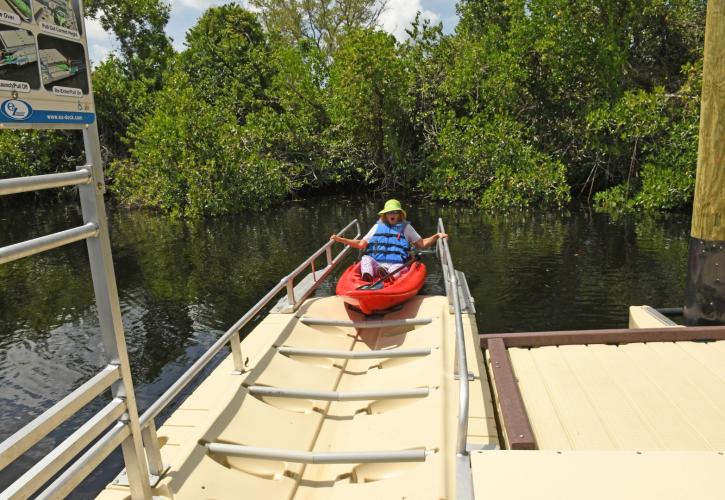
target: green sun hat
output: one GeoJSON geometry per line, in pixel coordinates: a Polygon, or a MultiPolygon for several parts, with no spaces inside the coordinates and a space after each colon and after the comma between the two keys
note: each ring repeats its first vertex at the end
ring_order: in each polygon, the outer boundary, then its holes
{"type": "Polygon", "coordinates": [[[386,213],[396,211],[401,211],[403,219],[407,219],[406,211],[402,209],[401,203],[397,200],[393,199],[389,199],[391,200],[386,201],[384,208],[377,214],[383,216],[386,213]]]}

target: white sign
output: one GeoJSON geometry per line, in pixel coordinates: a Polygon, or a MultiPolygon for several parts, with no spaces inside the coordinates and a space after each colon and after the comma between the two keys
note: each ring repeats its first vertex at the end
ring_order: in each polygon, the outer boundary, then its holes
{"type": "Polygon", "coordinates": [[[50,34],[59,35],[78,40],[81,38],[78,32],[64,27],[44,22],[39,22],[40,26],[42,30],[50,34]]]}
{"type": "Polygon", "coordinates": [[[53,94],[57,96],[74,97],[82,97],[83,93],[80,89],[74,88],[65,87],[57,86],[52,87],[53,94]]]}
{"type": "Polygon", "coordinates": [[[29,84],[25,82],[19,82],[3,80],[0,80],[0,90],[15,91],[24,93],[28,93],[32,90],[29,84]]]}
{"type": "Polygon", "coordinates": [[[20,25],[21,21],[20,17],[16,14],[9,12],[4,11],[0,11],[0,22],[3,22],[16,25],[20,25]]]}

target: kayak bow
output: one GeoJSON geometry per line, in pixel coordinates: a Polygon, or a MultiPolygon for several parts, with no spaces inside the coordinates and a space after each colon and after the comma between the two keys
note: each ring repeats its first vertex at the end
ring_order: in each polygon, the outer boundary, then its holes
{"type": "Polygon", "coordinates": [[[425,265],[418,261],[413,261],[407,271],[402,271],[389,279],[382,282],[383,288],[360,289],[361,286],[370,285],[370,282],[363,280],[360,271],[360,263],[356,263],[347,268],[340,278],[336,288],[336,294],[341,297],[347,303],[368,315],[387,310],[410,299],[418,293],[423,286],[427,272],[425,265]]]}

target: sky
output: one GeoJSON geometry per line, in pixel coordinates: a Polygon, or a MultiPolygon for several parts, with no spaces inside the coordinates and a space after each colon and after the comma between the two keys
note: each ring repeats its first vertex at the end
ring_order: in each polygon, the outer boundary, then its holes
{"type": "MultiPolygon", "coordinates": [[[[455,6],[455,0],[388,0],[386,8],[381,17],[382,28],[395,35],[398,40],[402,40],[406,37],[405,30],[413,20],[417,12],[421,12],[423,17],[429,19],[435,23],[442,21],[445,33],[451,33],[458,22],[455,6]]],[[[172,38],[174,47],[178,50],[183,50],[184,46],[185,34],[196,22],[206,9],[213,6],[229,3],[229,0],[171,0],[171,16],[166,30],[168,35],[172,38]]],[[[117,48],[114,38],[103,30],[98,21],[86,20],[89,54],[92,63],[96,64],[117,48]]],[[[244,0],[237,2],[245,6],[244,0]]]]}

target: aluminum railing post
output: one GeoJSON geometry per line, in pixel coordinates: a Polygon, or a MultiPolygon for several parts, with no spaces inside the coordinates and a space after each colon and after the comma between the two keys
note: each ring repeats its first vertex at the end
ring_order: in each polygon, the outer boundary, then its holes
{"type": "Polygon", "coordinates": [[[79,191],[84,222],[94,222],[98,227],[98,236],[86,240],[101,332],[105,349],[109,363],[118,364],[121,374],[121,381],[114,383],[112,387],[113,396],[125,399],[128,410],[127,417],[131,435],[122,442],[122,451],[129,481],[132,499],[144,499],[152,496],[137,409],[123,327],[113,265],[109,235],[103,195],[105,190],[104,179],[97,124],[93,123],[83,130],[83,134],[86,157],[86,164],[91,166],[92,180],[90,184],[79,186],[79,191]]]}
{"type": "Polygon", "coordinates": [[[229,340],[233,361],[235,371],[240,374],[244,373],[244,364],[241,347],[240,339],[240,335],[239,331],[232,334],[229,340]]]}
{"type": "Polygon", "coordinates": [[[332,246],[331,244],[325,249],[327,265],[328,267],[332,265],[332,260],[333,262],[332,255],[332,246]]]}
{"type": "Polygon", "coordinates": [[[287,297],[289,306],[294,309],[295,307],[294,283],[294,279],[293,277],[289,277],[287,281],[286,288],[287,286],[287,297]]]}
{"type": "Polygon", "coordinates": [[[165,468],[160,452],[160,448],[154,420],[152,418],[149,423],[143,428],[142,432],[143,442],[145,446],[150,475],[153,476],[160,477],[165,472],[165,468]]]}

